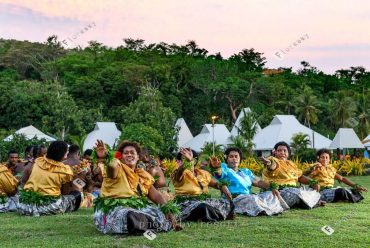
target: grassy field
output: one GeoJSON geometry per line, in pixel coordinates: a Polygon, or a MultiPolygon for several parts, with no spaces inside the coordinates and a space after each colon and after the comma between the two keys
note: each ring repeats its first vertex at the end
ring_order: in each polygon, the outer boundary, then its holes
{"type": "MultiPolygon", "coordinates": [[[[118,235],[102,235],[96,229],[92,220],[93,213],[92,209],[81,209],[77,212],[57,216],[31,217],[20,216],[15,213],[0,214],[0,247],[138,247],[177,247],[213,247],[311,247],[370,247],[370,193],[365,193],[365,200],[358,204],[338,203],[332,204],[311,210],[294,209],[277,216],[269,217],[264,216],[256,217],[249,217],[239,216],[233,221],[225,221],[214,224],[198,223],[183,223],[184,230],[180,232],[161,233],[152,241],[142,236],[129,237],[118,235]],[[321,227],[328,225],[334,229],[334,233],[330,236],[321,231],[321,227]]],[[[350,177],[356,182],[361,184],[370,189],[370,177],[350,177]]]]}

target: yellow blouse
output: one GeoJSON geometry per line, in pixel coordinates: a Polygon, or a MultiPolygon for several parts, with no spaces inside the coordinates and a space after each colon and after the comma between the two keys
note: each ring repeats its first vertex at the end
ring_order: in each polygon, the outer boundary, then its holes
{"type": "Polygon", "coordinates": [[[326,166],[324,166],[319,163],[318,163],[316,164],[315,164],[309,176],[313,179],[317,180],[320,186],[325,187],[333,187],[334,185],[334,181],[337,170],[330,164],[326,166]]]}
{"type": "Polygon", "coordinates": [[[25,190],[31,190],[39,193],[43,195],[57,196],[61,196],[61,189],[62,185],[71,182],[73,178],[73,172],[70,166],[65,165],[61,162],[54,161],[45,157],[41,157],[36,159],[30,176],[24,187],[25,190]]]}
{"type": "Polygon", "coordinates": [[[296,164],[289,160],[281,160],[274,157],[270,157],[269,159],[271,159],[277,164],[277,168],[276,169],[271,171],[266,168],[263,170],[262,175],[262,179],[269,182],[274,182],[278,184],[279,185],[289,185],[296,186],[298,181],[298,178],[302,176],[302,171],[298,168],[296,164]]]}
{"type": "Polygon", "coordinates": [[[132,196],[139,196],[138,188],[138,184],[141,190],[143,195],[148,195],[150,187],[155,183],[154,178],[147,172],[142,168],[138,168],[133,170],[128,166],[124,164],[117,159],[113,159],[113,164],[118,167],[118,174],[116,178],[109,178],[103,163],[98,164],[101,169],[103,176],[103,181],[101,189],[101,197],[118,198],[128,198],[132,196]]]}
{"type": "Polygon", "coordinates": [[[14,177],[9,169],[4,165],[0,165],[0,196],[4,195],[8,195],[12,193],[16,190],[18,184],[18,180],[14,177]]]}
{"type": "Polygon", "coordinates": [[[199,195],[203,193],[209,194],[208,193],[208,186],[211,180],[211,174],[207,171],[195,168],[193,174],[191,170],[186,169],[184,170],[182,175],[179,180],[180,181],[173,180],[173,184],[175,189],[175,193],[178,195],[199,195]],[[203,187],[203,189],[200,187],[199,182],[203,187]],[[195,174],[196,172],[197,176],[195,176],[194,172],[195,174]]]}

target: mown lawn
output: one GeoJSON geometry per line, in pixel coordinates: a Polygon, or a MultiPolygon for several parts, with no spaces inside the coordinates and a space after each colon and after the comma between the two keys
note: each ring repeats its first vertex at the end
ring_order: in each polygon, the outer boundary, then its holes
{"type": "MultiPolygon", "coordinates": [[[[183,223],[184,231],[157,234],[157,238],[152,241],[142,236],[131,237],[115,235],[102,235],[96,230],[92,220],[93,209],[81,209],[77,212],[57,216],[31,217],[20,216],[15,213],[0,214],[0,247],[162,247],[193,247],[285,247],[370,247],[370,193],[365,193],[365,200],[358,204],[338,203],[332,204],[311,210],[304,210],[298,209],[288,211],[278,216],[269,217],[263,216],[253,218],[249,217],[239,216],[233,221],[226,221],[215,224],[195,223],[183,223]],[[330,236],[320,231],[324,225],[328,225],[334,229],[334,233],[330,236]]],[[[362,184],[370,190],[370,177],[350,177],[356,182],[362,184]]]]}

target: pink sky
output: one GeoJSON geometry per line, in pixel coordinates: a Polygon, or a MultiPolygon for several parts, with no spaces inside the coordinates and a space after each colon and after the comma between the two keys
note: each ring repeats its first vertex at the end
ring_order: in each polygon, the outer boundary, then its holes
{"type": "Polygon", "coordinates": [[[75,45],[85,46],[89,40],[95,40],[114,47],[123,44],[123,38],[141,38],[149,43],[160,42],[184,44],[189,40],[195,40],[199,46],[206,49],[212,54],[218,52],[227,57],[246,48],[254,48],[266,56],[269,68],[286,67],[299,68],[302,60],[308,61],[312,65],[325,72],[332,73],[338,69],[354,66],[363,66],[370,70],[370,2],[365,0],[352,1],[336,0],[229,0],[188,0],[184,1],[168,0],[82,1],[78,0],[49,1],[33,0],[0,0],[0,38],[44,42],[49,35],[56,34],[60,40],[71,38],[78,32],[92,24],[96,25],[74,39],[75,45]],[[285,49],[292,47],[284,56],[276,57],[275,53],[285,49]],[[301,41],[301,37],[309,37],[301,41]]]}

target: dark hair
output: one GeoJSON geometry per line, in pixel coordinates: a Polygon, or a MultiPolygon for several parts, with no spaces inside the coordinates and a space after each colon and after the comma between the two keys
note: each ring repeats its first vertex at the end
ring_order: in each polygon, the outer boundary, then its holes
{"type": "Polygon", "coordinates": [[[33,150],[33,147],[35,146],[30,145],[32,146],[27,146],[25,150],[25,155],[30,154],[32,154],[33,150]]]}
{"type": "MultiPolygon", "coordinates": [[[[198,159],[199,155],[195,150],[191,149],[191,150],[193,154],[193,158],[198,159]]],[[[177,153],[176,158],[177,160],[181,160],[182,159],[182,155],[179,151],[179,153],[177,153]]]]}
{"type": "Polygon", "coordinates": [[[80,151],[80,147],[77,145],[73,144],[71,145],[70,145],[68,149],[69,153],[70,154],[74,154],[80,151]]]}
{"type": "Polygon", "coordinates": [[[233,151],[238,153],[240,157],[240,160],[242,160],[243,156],[242,152],[239,148],[235,147],[230,147],[226,149],[225,152],[225,160],[226,160],[230,153],[233,151]]]}
{"type": "Polygon", "coordinates": [[[66,142],[62,141],[55,141],[51,143],[47,151],[46,157],[53,160],[61,162],[64,158],[64,156],[68,150],[68,145],[66,142]]]}
{"type": "Polygon", "coordinates": [[[117,151],[120,151],[118,152],[123,153],[124,148],[129,147],[127,146],[131,146],[134,147],[138,155],[140,155],[141,149],[138,143],[134,142],[127,141],[123,141],[119,146],[117,151]]]}
{"type": "Polygon", "coordinates": [[[281,142],[276,143],[274,147],[274,150],[278,150],[276,149],[280,146],[285,146],[287,148],[289,155],[291,154],[291,150],[289,145],[285,142],[283,141],[279,141],[281,142]]]}
{"type": "Polygon", "coordinates": [[[8,156],[9,158],[10,154],[17,154],[19,153],[15,150],[11,150],[8,152],[8,156]]]}
{"type": "Polygon", "coordinates": [[[83,156],[91,156],[93,151],[92,149],[86,149],[84,152],[83,156]]]}
{"type": "Polygon", "coordinates": [[[316,154],[319,158],[322,154],[327,153],[329,156],[330,159],[332,157],[332,153],[331,150],[323,148],[323,149],[318,150],[316,154]]]}
{"type": "Polygon", "coordinates": [[[34,146],[33,147],[32,152],[33,158],[35,158],[39,157],[39,153],[40,154],[42,149],[46,147],[42,145],[36,145],[34,146]]]}

